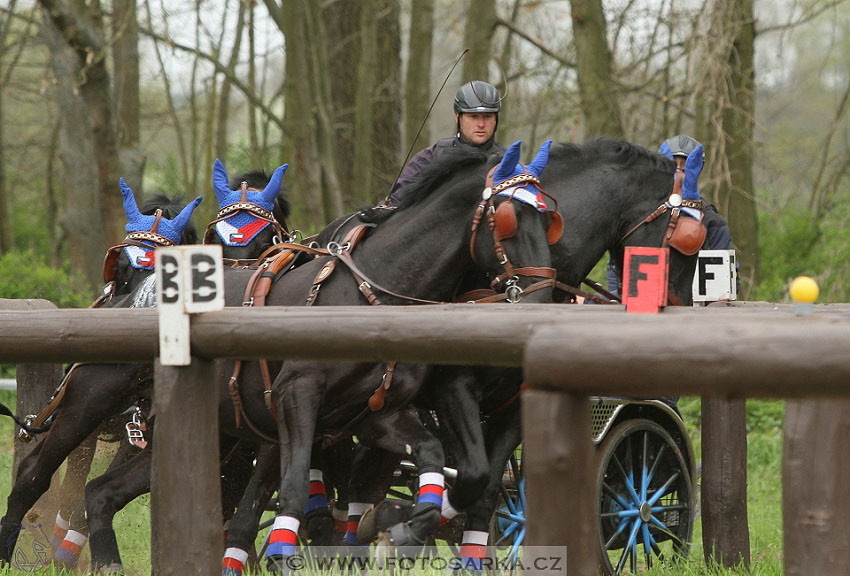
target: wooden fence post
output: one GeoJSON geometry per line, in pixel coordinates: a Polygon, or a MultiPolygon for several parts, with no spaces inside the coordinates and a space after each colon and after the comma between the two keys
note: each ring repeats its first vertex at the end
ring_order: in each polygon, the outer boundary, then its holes
{"type": "Polygon", "coordinates": [[[744,399],[727,399],[702,397],[702,463],[701,506],[704,556],[707,564],[713,558],[718,564],[728,568],[739,565],[748,567],[750,562],[750,548],[747,512],[747,467],[746,403],[744,399]]]}
{"type": "MultiPolygon", "coordinates": [[[[16,397],[16,414],[22,418],[29,414],[36,414],[46,407],[51,395],[62,379],[62,366],[58,364],[17,364],[16,369],[17,392],[16,397]]],[[[58,490],[60,473],[56,472],[53,477],[50,489],[35,503],[27,517],[27,521],[40,524],[50,534],[58,506],[58,490]]],[[[57,309],[53,303],[42,299],[0,299],[0,310],[38,310],[57,309]]],[[[15,426],[14,451],[12,478],[14,480],[20,462],[37,445],[36,441],[26,443],[18,439],[19,427],[15,426]]]]}
{"type": "Polygon", "coordinates": [[[527,528],[526,555],[537,546],[566,546],[566,573],[570,576],[598,576],[599,554],[597,528],[592,496],[595,479],[593,472],[593,448],[591,436],[590,410],[588,398],[580,395],[531,389],[522,393],[523,447],[523,469],[526,475],[527,513],[527,528]]]}
{"type": "Polygon", "coordinates": [[[850,400],[842,399],[824,400],[795,400],[787,402],[783,430],[783,475],[784,573],[788,576],[824,576],[836,574],[846,574],[850,565],[850,492],[847,487],[850,474],[850,400]]]}
{"type": "Polygon", "coordinates": [[[220,573],[223,554],[223,523],[221,505],[218,417],[218,388],[212,361],[192,357],[190,366],[164,366],[157,360],[155,364],[153,468],[151,482],[151,538],[152,572],[155,576],[220,573]]]}

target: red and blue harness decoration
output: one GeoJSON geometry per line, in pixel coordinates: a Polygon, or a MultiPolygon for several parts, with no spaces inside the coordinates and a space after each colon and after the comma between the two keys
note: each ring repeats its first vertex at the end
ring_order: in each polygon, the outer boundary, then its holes
{"type": "Polygon", "coordinates": [[[244,246],[250,243],[258,233],[270,225],[270,221],[264,220],[253,214],[248,212],[240,212],[224,220],[217,222],[215,227],[218,234],[224,244],[228,246],[244,246]]]}

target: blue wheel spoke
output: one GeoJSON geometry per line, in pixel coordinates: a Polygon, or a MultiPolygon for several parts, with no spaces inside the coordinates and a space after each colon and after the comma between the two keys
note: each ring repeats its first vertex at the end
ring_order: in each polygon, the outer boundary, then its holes
{"type": "Polygon", "coordinates": [[[637,533],[642,522],[638,517],[634,523],[622,555],[618,564],[617,572],[621,573],[629,554],[634,554],[635,550],[634,550],[637,533]]]}
{"type": "Polygon", "coordinates": [[[654,476],[658,466],[662,459],[664,452],[667,448],[667,444],[663,443],[656,456],[649,474],[649,479],[650,483],[654,476]]]}
{"type": "Polygon", "coordinates": [[[677,472],[670,477],[648,501],[650,506],[654,505],[666,492],[666,491],[673,482],[679,478],[680,472],[677,472]]]}
{"type": "Polygon", "coordinates": [[[646,501],[647,497],[648,482],[647,473],[648,475],[647,464],[648,453],[649,433],[645,431],[643,435],[642,455],[640,468],[641,474],[641,484],[640,497],[642,501],[646,501]]]}
{"type": "Polygon", "coordinates": [[[654,516],[650,518],[650,522],[657,526],[662,532],[675,541],[680,546],[684,545],[681,539],[672,532],[667,526],[662,523],[654,516]]]}
{"type": "Polygon", "coordinates": [[[640,511],[634,508],[629,509],[616,512],[603,513],[599,516],[604,519],[611,518],[633,518],[639,515],[640,511]]]}
{"type": "Polygon", "coordinates": [[[634,508],[634,506],[627,501],[623,496],[618,493],[606,483],[603,481],[602,487],[604,492],[605,492],[615,500],[621,507],[625,509],[634,508]]]}
{"type": "Polygon", "coordinates": [[[632,499],[634,504],[639,507],[643,501],[638,496],[634,488],[633,482],[631,478],[631,473],[627,474],[615,453],[612,458],[624,479],[624,483],[627,489],[629,495],[632,499]]]}
{"type": "Polygon", "coordinates": [[[652,566],[651,554],[652,556],[652,538],[649,532],[648,523],[643,523],[641,527],[643,544],[644,548],[644,553],[646,560],[647,568],[652,566]]]}

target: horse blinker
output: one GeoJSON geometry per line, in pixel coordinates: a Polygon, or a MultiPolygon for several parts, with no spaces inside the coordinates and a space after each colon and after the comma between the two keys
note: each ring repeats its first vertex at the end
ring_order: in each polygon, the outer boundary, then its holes
{"type": "Polygon", "coordinates": [[[511,201],[507,201],[500,204],[495,211],[495,231],[501,239],[505,239],[513,237],[516,233],[517,229],[517,219],[515,210],[511,201]]]}

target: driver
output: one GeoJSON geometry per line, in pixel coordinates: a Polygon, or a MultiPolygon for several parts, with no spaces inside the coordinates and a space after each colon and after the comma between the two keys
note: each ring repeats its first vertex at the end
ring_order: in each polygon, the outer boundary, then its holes
{"type": "Polygon", "coordinates": [[[482,81],[471,81],[461,86],[457,91],[454,103],[456,126],[456,134],[452,137],[443,138],[416,154],[406,166],[393,186],[385,204],[391,206],[398,206],[408,186],[421,172],[429,164],[435,159],[458,148],[467,147],[476,148],[487,154],[495,153],[504,154],[505,149],[495,138],[501,104],[500,92],[492,85],[482,81]]]}

